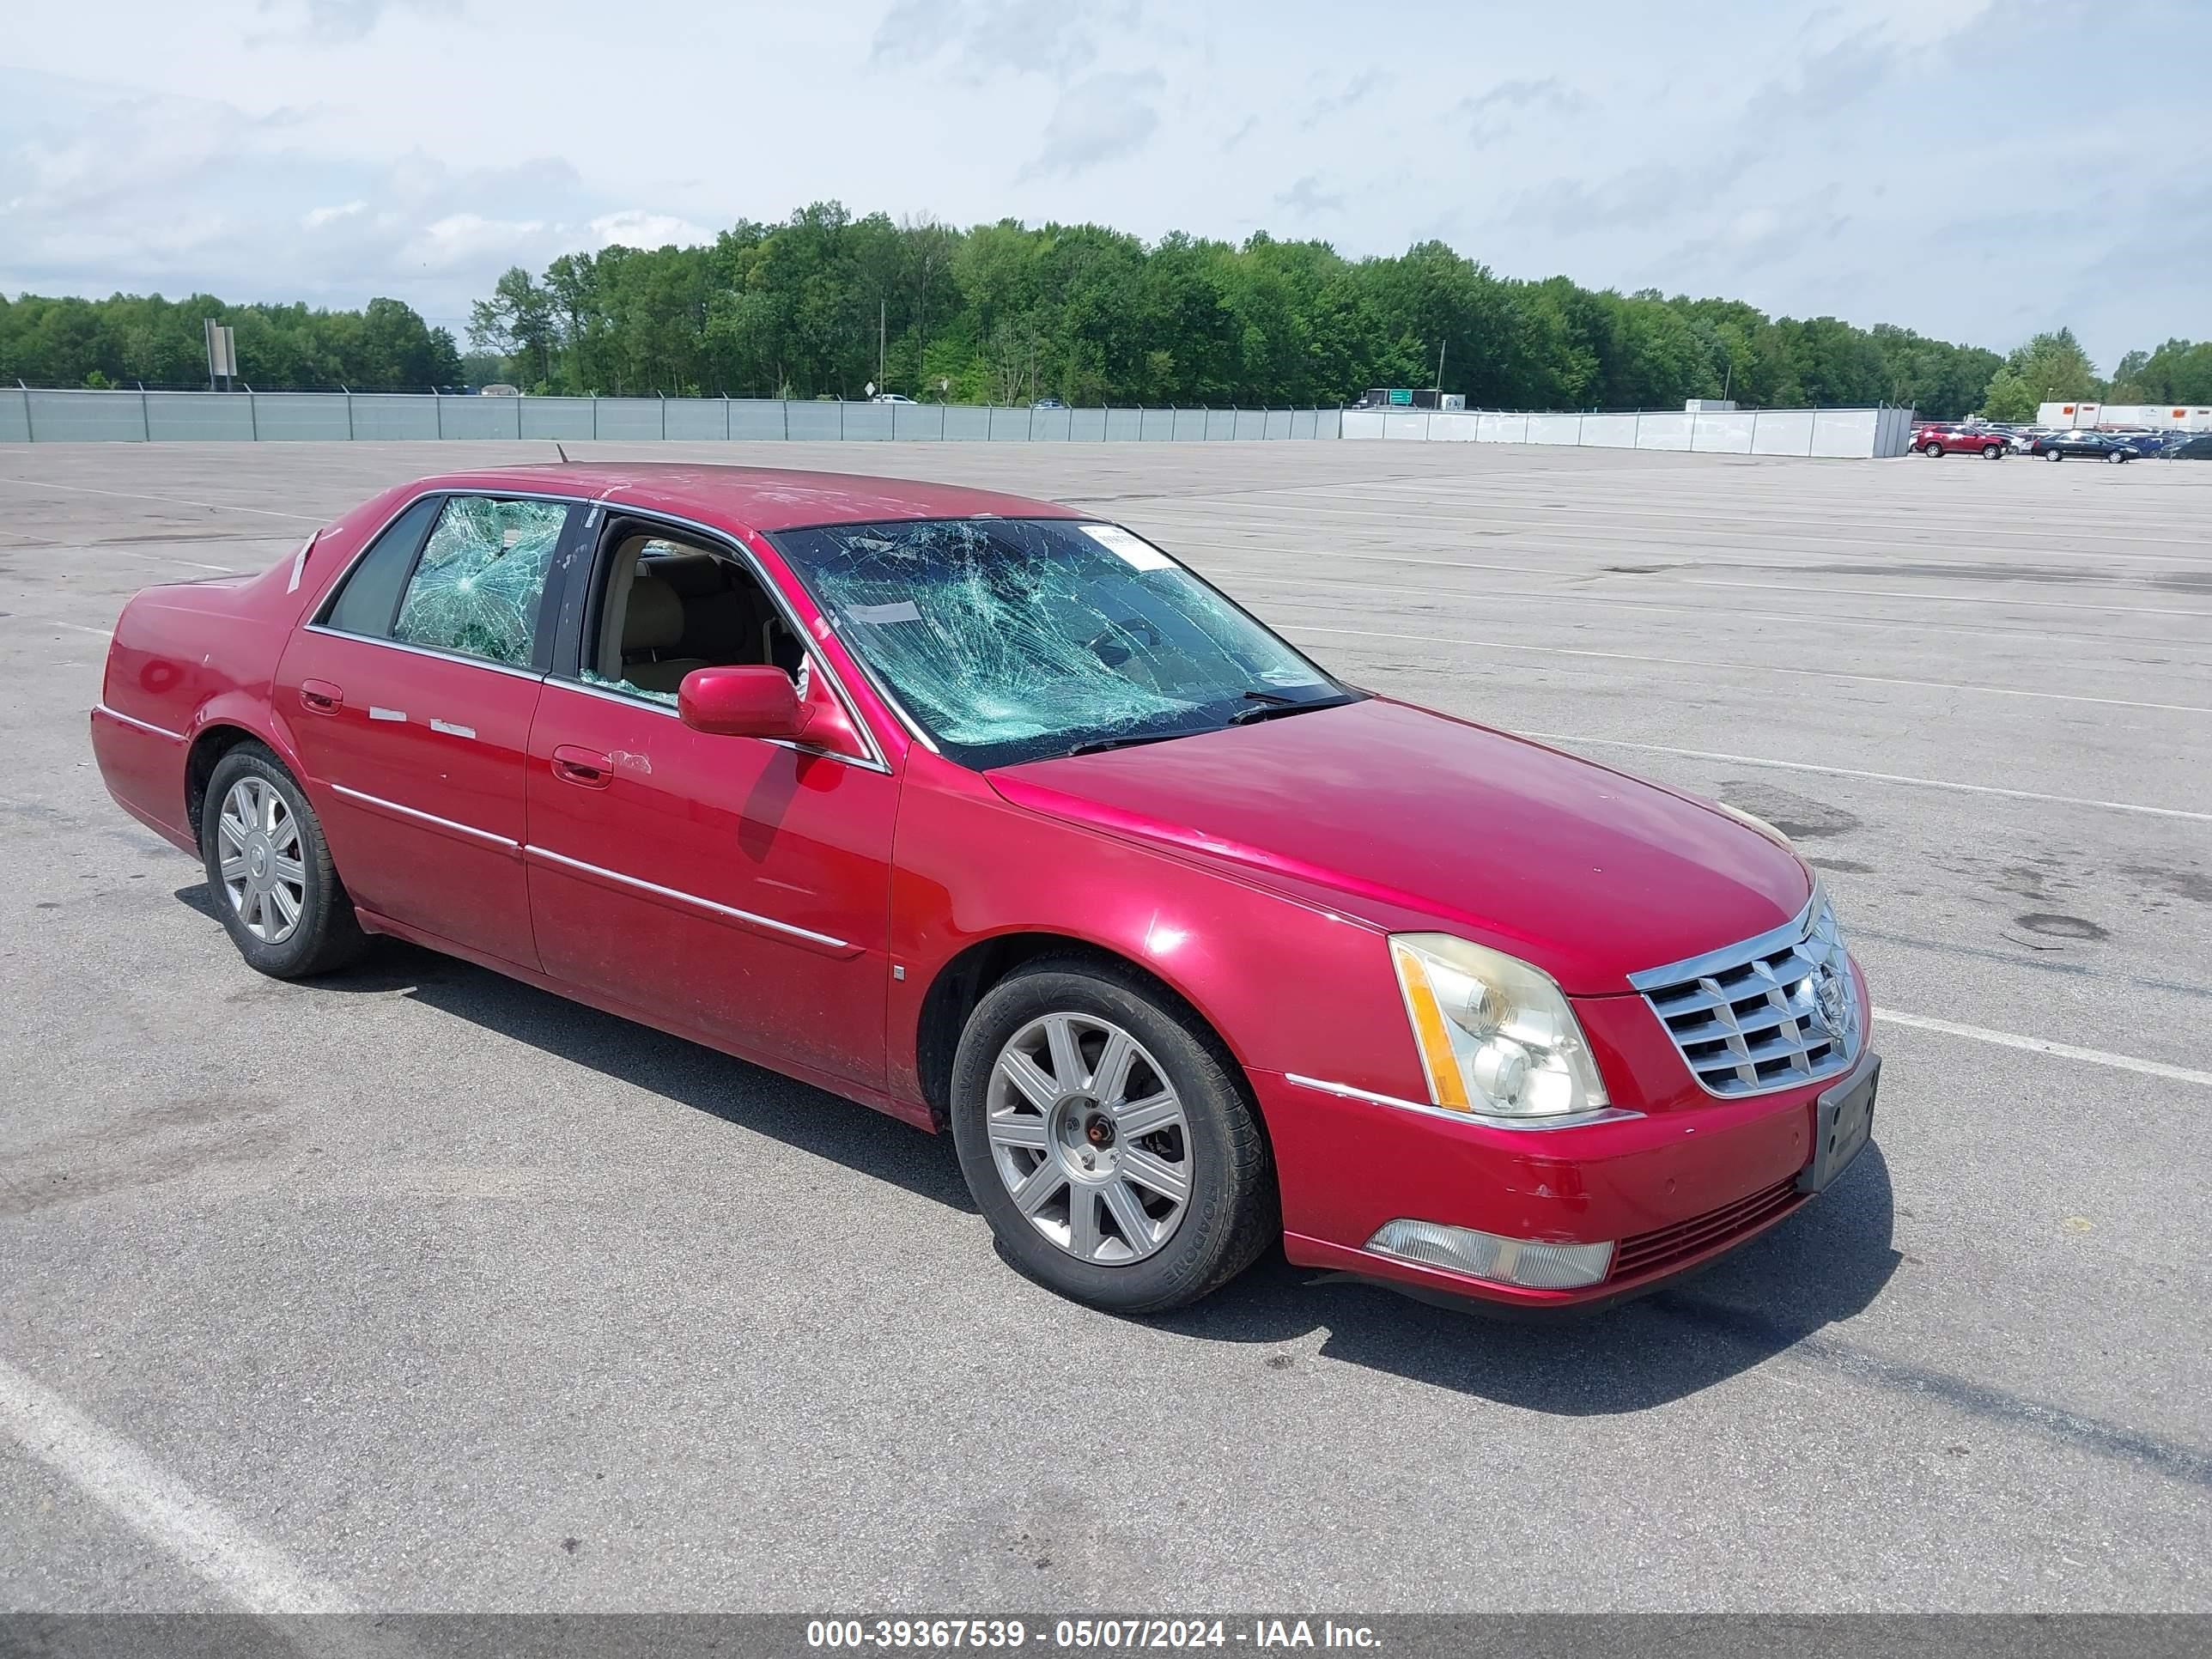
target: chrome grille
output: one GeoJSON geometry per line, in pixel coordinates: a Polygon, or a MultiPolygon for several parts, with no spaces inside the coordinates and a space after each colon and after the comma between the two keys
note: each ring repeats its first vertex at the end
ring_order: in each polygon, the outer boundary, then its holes
{"type": "Polygon", "coordinates": [[[1861,1040],[1857,1001],[1832,907],[1817,887],[1804,912],[1785,927],[1724,950],[1628,976],[1670,1034],[1692,1073],[1708,1092],[1721,1097],[1745,1096],[1790,1087],[1841,1073],[1856,1060],[1861,1040]]]}

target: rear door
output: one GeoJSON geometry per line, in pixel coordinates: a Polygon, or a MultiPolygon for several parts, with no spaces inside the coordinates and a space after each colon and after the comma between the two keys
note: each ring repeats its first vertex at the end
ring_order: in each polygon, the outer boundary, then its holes
{"type": "Polygon", "coordinates": [[[296,634],[281,664],[273,696],[291,725],[340,877],[360,907],[465,948],[525,967],[536,967],[523,863],[525,758],[553,631],[543,622],[558,605],[556,562],[580,511],[566,500],[457,494],[427,498],[406,509],[348,573],[317,619],[296,634]]]}

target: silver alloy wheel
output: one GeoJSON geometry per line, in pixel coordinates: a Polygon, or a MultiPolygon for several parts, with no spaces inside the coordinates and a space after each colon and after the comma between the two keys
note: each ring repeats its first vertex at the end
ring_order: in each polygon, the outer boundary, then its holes
{"type": "Polygon", "coordinates": [[[232,906],[248,932],[267,945],[282,944],[296,931],[305,905],[305,878],[300,824],[282,794],[264,778],[250,775],[240,778],[227,793],[218,820],[218,862],[222,882],[232,906]]]}
{"type": "Polygon", "coordinates": [[[1182,1103],[1162,1067],[1130,1033],[1099,1016],[1072,1012],[1047,1014],[1024,1025],[1003,1046],[989,1076],[986,1127],[994,1165],[1017,1206],[1042,1236],[1078,1259],[1103,1266],[1127,1265],[1152,1255],[1165,1244],[1185,1213],[1192,1187],[1192,1141],[1182,1103]]]}

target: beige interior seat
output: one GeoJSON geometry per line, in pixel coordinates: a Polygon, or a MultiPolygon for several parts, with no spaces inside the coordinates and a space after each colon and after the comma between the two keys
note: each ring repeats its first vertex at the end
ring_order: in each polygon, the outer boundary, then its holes
{"type": "Polygon", "coordinates": [[[687,673],[709,665],[705,659],[674,656],[685,628],[684,602],[673,587],[653,575],[640,571],[629,586],[621,623],[621,677],[644,690],[675,693],[687,673]]]}

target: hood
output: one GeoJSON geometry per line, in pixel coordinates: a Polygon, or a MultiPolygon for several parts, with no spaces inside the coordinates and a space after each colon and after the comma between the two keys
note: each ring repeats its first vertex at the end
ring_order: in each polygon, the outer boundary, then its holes
{"type": "Polygon", "coordinates": [[[1571,994],[1626,994],[1628,974],[1705,953],[1780,927],[1802,910],[1812,890],[1808,872],[1792,853],[1709,805],[1509,734],[1380,697],[1172,741],[1002,768],[987,775],[1000,795],[1019,806],[1233,868],[1255,884],[1321,902],[1392,931],[1447,930],[1540,966],[1571,994]]]}

